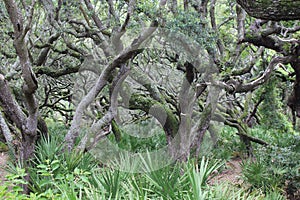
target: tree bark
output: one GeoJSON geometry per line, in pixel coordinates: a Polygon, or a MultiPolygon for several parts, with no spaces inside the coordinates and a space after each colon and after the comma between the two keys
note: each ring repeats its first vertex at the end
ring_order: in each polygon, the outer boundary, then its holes
{"type": "Polygon", "coordinates": [[[271,0],[237,0],[237,3],[241,5],[246,11],[250,16],[257,18],[268,20],[278,21],[283,20],[296,20],[300,19],[300,0],[275,0],[277,1],[271,0]]]}
{"type": "Polygon", "coordinates": [[[13,142],[13,136],[3,116],[1,112],[0,113],[0,133],[2,133],[3,134],[7,144],[12,153],[15,155],[14,147],[13,142]]]}
{"type": "Polygon", "coordinates": [[[291,94],[288,99],[288,105],[291,109],[293,113],[293,117],[295,115],[298,117],[300,117],[300,59],[296,59],[295,61],[291,62],[291,65],[295,71],[296,77],[296,79],[294,83],[293,90],[291,94]]]}
{"type": "MultiPolygon", "coordinates": [[[[25,164],[29,159],[32,155],[34,150],[35,142],[37,135],[38,108],[38,104],[34,95],[36,91],[38,86],[37,81],[35,75],[32,70],[32,65],[29,58],[28,50],[26,44],[26,35],[30,29],[32,17],[33,17],[34,5],[35,1],[31,6],[30,15],[27,19],[27,23],[25,25],[23,19],[22,14],[17,5],[15,1],[11,0],[6,0],[4,1],[9,17],[14,29],[14,46],[17,54],[19,58],[22,72],[22,77],[24,81],[23,86],[23,90],[25,98],[26,106],[28,112],[25,121],[23,117],[19,126],[23,127],[19,128],[22,132],[22,139],[20,153],[20,158],[22,163],[25,164]]],[[[21,116],[20,112],[15,114],[21,116]]],[[[11,102],[6,103],[13,103],[13,100],[11,98],[11,102]]],[[[7,99],[2,99],[2,101],[7,101],[7,99]]],[[[16,110],[18,108],[15,106],[16,110]]]]}

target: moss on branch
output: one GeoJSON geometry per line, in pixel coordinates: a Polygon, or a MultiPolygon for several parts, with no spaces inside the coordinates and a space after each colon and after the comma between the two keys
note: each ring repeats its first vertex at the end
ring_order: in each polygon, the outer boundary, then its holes
{"type": "Polygon", "coordinates": [[[174,138],[177,133],[178,129],[178,125],[179,123],[177,118],[175,114],[168,107],[153,99],[142,95],[140,94],[132,94],[129,101],[129,109],[133,109],[134,110],[138,109],[143,111],[151,115],[157,119],[163,127],[164,131],[169,135],[174,138]]]}

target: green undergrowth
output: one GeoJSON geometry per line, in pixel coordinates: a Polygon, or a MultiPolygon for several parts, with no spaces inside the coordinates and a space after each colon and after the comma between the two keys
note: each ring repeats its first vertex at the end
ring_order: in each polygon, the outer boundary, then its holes
{"type": "Polygon", "coordinates": [[[71,153],[62,153],[62,143],[65,130],[63,126],[54,126],[49,128],[50,132],[49,137],[44,137],[38,142],[35,155],[31,162],[31,166],[26,173],[22,167],[15,163],[9,167],[7,179],[0,187],[0,199],[130,199],[185,199],[189,200],[206,199],[279,199],[285,199],[287,183],[292,189],[297,190],[299,179],[299,138],[296,134],[279,136],[269,130],[268,137],[263,138],[264,131],[259,127],[252,130],[251,135],[264,139],[271,144],[267,148],[254,144],[254,159],[243,158],[241,166],[243,183],[239,186],[228,182],[219,183],[215,185],[209,184],[211,179],[222,172],[227,167],[223,164],[228,160],[243,154],[244,148],[235,134],[235,130],[227,127],[221,130],[218,136],[218,141],[213,147],[209,135],[203,140],[209,142],[203,148],[210,151],[202,152],[198,160],[193,158],[183,163],[172,163],[157,169],[147,152],[156,148],[158,138],[139,141],[132,136],[125,139],[119,146],[130,149],[136,152],[142,152],[139,165],[145,170],[140,173],[132,173],[119,170],[113,163],[101,163],[89,153],[80,153],[75,151],[71,153]],[[30,190],[30,194],[22,194],[22,188],[19,184],[27,184],[30,190]],[[31,178],[29,182],[24,181],[27,172],[31,178]],[[148,146],[146,151],[141,150],[148,146]]]}
{"type": "Polygon", "coordinates": [[[210,155],[220,159],[229,160],[235,158],[239,158],[242,162],[241,166],[242,172],[241,177],[245,186],[249,192],[259,192],[265,195],[276,193],[287,196],[292,196],[298,194],[300,190],[300,137],[299,133],[294,131],[288,132],[283,132],[282,130],[268,129],[258,126],[250,129],[249,135],[256,138],[263,140],[269,144],[266,146],[261,145],[252,142],[253,154],[252,158],[247,157],[245,146],[240,142],[239,138],[236,134],[236,130],[230,127],[224,127],[220,132],[217,144],[210,154],[210,155]]]}

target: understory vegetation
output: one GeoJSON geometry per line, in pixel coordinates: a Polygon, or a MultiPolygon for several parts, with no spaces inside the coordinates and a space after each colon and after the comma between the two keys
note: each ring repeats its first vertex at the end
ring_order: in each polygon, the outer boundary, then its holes
{"type": "MultiPolygon", "coordinates": [[[[100,162],[89,153],[84,153],[73,152],[69,154],[62,152],[63,135],[67,132],[62,124],[51,124],[49,137],[42,137],[38,143],[29,173],[31,178],[29,182],[25,181],[25,169],[17,164],[9,164],[7,168],[8,172],[7,179],[0,187],[0,198],[13,199],[192,199],[263,199],[276,200],[285,199],[290,195],[296,195],[300,185],[300,137],[298,133],[282,133],[278,134],[276,130],[266,129],[262,127],[256,127],[252,129],[251,136],[262,138],[268,142],[269,146],[254,145],[254,154],[252,158],[246,157],[244,145],[239,140],[234,129],[226,126],[218,129],[218,142],[214,145],[209,135],[205,137],[201,149],[201,156],[197,159],[193,158],[183,163],[174,163],[157,170],[152,170],[152,161],[145,156],[140,164],[145,169],[145,173],[132,173],[121,171],[115,167],[121,163],[110,163],[106,165],[100,162]],[[242,172],[236,175],[240,181],[236,184],[230,180],[218,182],[216,177],[231,168],[227,161],[240,159],[242,172]],[[22,193],[22,184],[27,184],[31,192],[27,195],[22,193]]],[[[138,152],[147,151],[152,151],[160,147],[156,145],[158,141],[140,139],[129,135],[118,147],[138,152]]]]}

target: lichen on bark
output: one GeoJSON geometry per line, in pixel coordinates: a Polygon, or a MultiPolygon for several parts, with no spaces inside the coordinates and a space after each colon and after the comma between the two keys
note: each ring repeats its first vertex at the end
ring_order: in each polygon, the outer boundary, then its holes
{"type": "Polygon", "coordinates": [[[248,14],[253,17],[263,19],[276,21],[285,20],[295,20],[300,19],[300,0],[246,0],[237,0],[237,3],[242,6],[241,7],[245,9],[248,14]]]}

